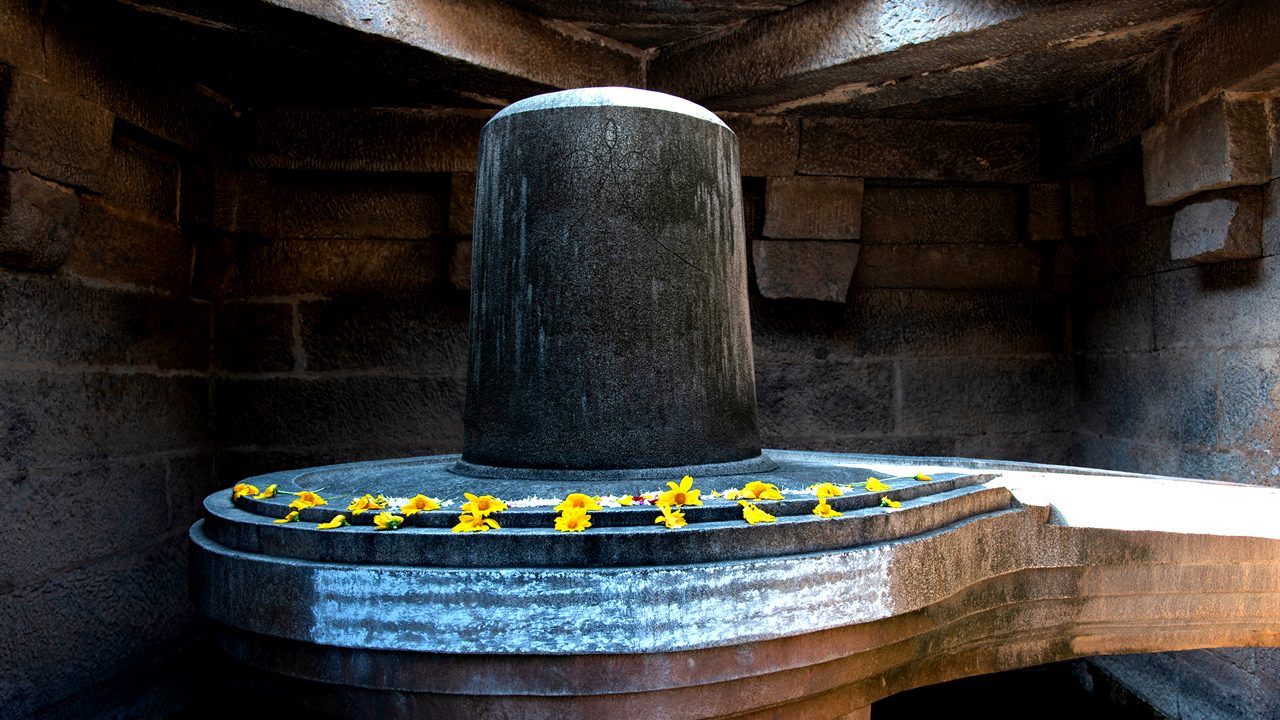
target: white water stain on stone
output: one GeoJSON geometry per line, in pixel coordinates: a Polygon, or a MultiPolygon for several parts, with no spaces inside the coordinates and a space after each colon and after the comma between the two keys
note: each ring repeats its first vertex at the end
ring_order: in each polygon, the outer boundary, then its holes
{"type": "Polygon", "coordinates": [[[520,569],[468,570],[413,568],[317,566],[314,571],[311,641],[326,645],[442,652],[539,653],[618,653],[661,652],[730,645],[793,635],[885,618],[893,614],[889,572],[892,547],[878,547],[792,558],[691,566],[586,570],[520,569]]]}

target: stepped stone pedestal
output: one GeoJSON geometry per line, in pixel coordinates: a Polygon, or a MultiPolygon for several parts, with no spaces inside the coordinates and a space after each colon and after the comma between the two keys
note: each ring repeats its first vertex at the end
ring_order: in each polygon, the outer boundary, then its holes
{"type": "Polygon", "coordinates": [[[470,717],[857,718],[878,698],[924,684],[1088,655],[1280,643],[1280,492],[1268,488],[990,461],[760,450],[756,425],[736,139],[711,113],[674,97],[607,87],[533,97],[495,115],[482,136],[475,228],[471,352],[463,454],[284,471],[248,481],[280,490],[274,498],[214,493],[191,532],[193,593],[226,651],[296,687],[299,708],[333,717],[470,717]],[[671,530],[653,523],[659,511],[649,504],[601,509],[585,533],[556,532],[552,504],[570,492],[617,497],[659,490],[688,472],[706,495],[703,505],[683,507],[689,525],[671,530]],[[375,530],[372,515],[347,513],[347,501],[367,494],[440,497],[446,507],[412,515],[396,530],[375,530]],[[528,501],[494,516],[502,528],[473,534],[452,532],[464,493],[528,501]],[[777,521],[747,525],[739,503],[709,495],[759,480],[782,488],[782,499],[758,501],[777,521]],[[851,488],[829,501],[839,517],[817,517],[809,488],[820,482],[851,488]],[[295,492],[328,497],[287,522],[295,492]],[[317,530],[342,512],[350,526],[317,530]],[[865,489],[871,475],[889,489],[865,489]]]}

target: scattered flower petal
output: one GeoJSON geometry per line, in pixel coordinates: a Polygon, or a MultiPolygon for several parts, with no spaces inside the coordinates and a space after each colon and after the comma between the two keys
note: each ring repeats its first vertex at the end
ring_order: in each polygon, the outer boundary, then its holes
{"type": "MultiPolygon", "coordinates": [[[[621,495],[623,496],[618,496],[615,500],[619,506],[628,506],[632,505],[635,499],[633,496],[627,495],[621,495]]],[[[642,497],[640,501],[643,501],[642,497]]]]}
{"type": "Polygon", "coordinates": [[[245,483],[238,483],[233,488],[233,500],[234,500],[247,495],[257,495],[260,491],[256,486],[245,483]]]}
{"type": "Polygon", "coordinates": [[[722,499],[729,501],[737,500],[741,495],[741,491],[735,487],[724,491],[722,494],[722,499]]]}
{"type": "Polygon", "coordinates": [[[293,510],[284,517],[279,519],[273,520],[273,523],[280,524],[290,523],[299,521],[299,510],[293,510]]]}
{"type": "Polygon", "coordinates": [[[255,495],[255,499],[265,500],[277,496],[278,486],[275,484],[271,484],[255,495]]]}
{"type": "Polygon", "coordinates": [[[822,518],[834,518],[844,515],[830,506],[826,498],[822,497],[812,511],[813,514],[822,518]]]}
{"type": "Polygon", "coordinates": [[[506,510],[507,506],[504,502],[490,495],[476,496],[470,493],[464,493],[464,497],[469,501],[461,506],[462,513],[467,513],[476,514],[482,517],[486,517],[492,513],[506,510]]]}
{"type": "Polygon", "coordinates": [[[699,505],[703,504],[700,498],[701,490],[692,489],[693,480],[692,476],[685,475],[678,485],[674,482],[667,482],[670,489],[661,493],[658,498],[656,504],[660,506],[675,505],[673,506],[699,505]]]}
{"type": "Polygon", "coordinates": [[[317,524],[315,528],[321,530],[334,529],[340,527],[349,525],[345,515],[339,514],[328,522],[317,524]]]}
{"type": "Polygon", "coordinates": [[[358,498],[354,498],[346,509],[356,515],[372,510],[384,510],[387,506],[387,501],[381,494],[375,497],[370,494],[366,494],[358,498]]]}
{"type": "Polygon", "coordinates": [[[815,485],[811,488],[816,496],[823,499],[833,497],[843,496],[843,491],[837,486],[829,482],[815,485]]]}
{"type": "Polygon", "coordinates": [[[776,517],[758,508],[754,503],[750,503],[744,500],[739,500],[739,504],[743,507],[743,519],[750,524],[755,524],[761,522],[774,522],[776,517]]]}
{"type": "Polygon", "coordinates": [[[891,490],[890,486],[884,483],[877,478],[873,477],[869,477],[864,486],[867,491],[874,492],[881,492],[891,490]]]}
{"type": "Polygon", "coordinates": [[[602,509],[599,503],[599,499],[582,493],[570,493],[563,501],[553,509],[557,512],[565,512],[571,509],[578,509],[584,512],[589,511],[597,511],[602,509]]]}
{"type": "Polygon", "coordinates": [[[389,512],[382,512],[374,517],[373,522],[377,530],[395,530],[403,523],[404,517],[398,515],[394,515],[389,512]]]}
{"type": "Polygon", "coordinates": [[[781,500],[782,496],[781,492],[775,485],[762,482],[763,481],[752,481],[747,483],[740,492],[740,497],[750,500],[781,500]]]}
{"type": "Polygon", "coordinates": [[[483,532],[492,529],[500,529],[499,524],[493,519],[477,513],[468,512],[459,516],[459,523],[452,528],[452,532],[474,532],[478,531],[483,532]]]}
{"type": "Polygon", "coordinates": [[[931,476],[921,473],[917,473],[913,478],[918,481],[925,482],[933,480],[931,476]]]}
{"type": "Polygon", "coordinates": [[[419,494],[412,498],[400,508],[401,512],[407,517],[419,512],[430,511],[439,509],[440,505],[437,499],[426,497],[425,495],[419,494]]]}
{"type": "Polygon", "coordinates": [[[298,510],[316,506],[326,505],[327,501],[316,493],[308,491],[304,491],[299,493],[295,493],[296,499],[289,504],[290,508],[298,510]]]}
{"type": "Polygon", "coordinates": [[[570,507],[564,509],[561,515],[555,517],[555,530],[562,532],[579,532],[583,531],[591,526],[590,516],[585,509],[578,507],[570,507]]]}
{"type": "Polygon", "coordinates": [[[675,529],[686,526],[687,522],[684,512],[677,510],[671,505],[664,505],[659,507],[663,513],[654,520],[655,524],[662,524],[668,529],[675,529]]]}
{"type": "Polygon", "coordinates": [[[901,504],[899,501],[892,500],[892,499],[886,496],[881,498],[881,506],[891,508],[899,508],[901,504]]]}

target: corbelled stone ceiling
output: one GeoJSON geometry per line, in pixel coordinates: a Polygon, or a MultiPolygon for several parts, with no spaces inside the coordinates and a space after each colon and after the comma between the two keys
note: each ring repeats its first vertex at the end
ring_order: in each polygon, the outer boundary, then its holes
{"type": "Polygon", "coordinates": [[[1025,119],[1052,113],[1058,104],[1122,74],[1206,16],[1217,0],[570,0],[268,0],[228,3],[217,0],[121,0],[93,10],[127,43],[189,63],[208,88],[243,106],[331,103],[497,107],[537,92],[587,85],[631,85],[677,94],[719,111],[924,118],[1025,119]]]}

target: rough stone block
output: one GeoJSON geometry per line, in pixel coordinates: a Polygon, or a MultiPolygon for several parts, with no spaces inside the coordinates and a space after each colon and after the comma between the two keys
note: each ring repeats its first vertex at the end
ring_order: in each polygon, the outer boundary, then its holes
{"type": "Polygon", "coordinates": [[[1075,432],[1069,464],[1078,466],[1132,472],[1137,472],[1176,477],[1181,476],[1178,453],[1167,444],[1136,441],[1120,438],[1096,435],[1090,432],[1075,432]]]}
{"type": "Polygon", "coordinates": [[[1092,175],[1072,175],[1068,181],[1069,209],[1069,228],[1071,236],[1075,238],[1087,237],[1099,231],[1103,226],[1096,180],[1092,175]]]}
{"type": "Polygon", "coordinates": [[[37,583],[89,562],[118,553],[139,550],[151,544],[168,529],[169,512],[166,485],[167,462],[163,459],[100,462],[78,468],[36,471],[0,483],[11,503],[6,528],[14,547],[23,547],[23,552],[0,553],[0,587],[6,590],[37,583]],[[56,544],[48,542],[50,500],[56,496],[59,520],[56,544]]]}
{"type": "Polygon", "coordinates": [[[472,232],[476,186],[476,173],[453,173],[450,177],[450,195],[448,213],[448,230],[451,235],[462,236],[470,236],[472,232]]]}
{"type": "Polygon", "coordinates": [[[269,177],[269,196],[275,219],[275,232],[268,235],[274,238],[359,238],[420,239],[443,233],[448,226],[449,193],[442,176],[353,176],[280,174],[269,177]]]}
{"type": "Polygon", "coordinates": [[[120,209],[169,224],[177,221],[180,170],[178,160],[123,137],[117,137],[107,165],[103,194],[104,201],[120,209]]]}
{"type": "Polygon", "coordinates": [[[460,376],[466,372],[467,355],[468,311],[466,300],[451,293],[436,295],[419,293],[396,295],[378,293],[319,301],[304,301],[299,305],[301,336],[307,359],[307,370],[318,371],[386,369],[391,371],[460,376]]]}
{"type": "Polygon", "coordinates": [[[1008,244],[948,244],[868,244],[863,247],[854,280],[857,288],[1003,289],[1012,290],[1034,290],[1043,287],[1044,255],[1031,246],[1008,244]]]}
{"type": "Polygon", "coordinates": [[[1149,205],[1167,205],[1197,193],[1228,187],[1264,184],[1271,176],[1270,143],[1265,104],[1257,99],[1237,98],[1224,94],[1170,117],[1142,134],[1143,162],[1146,199],[1149,205]]]}
{"type": "Polygon", "coordinates": [[[1155,338],[1157,348],[1190,348],[1202,350],[1218,350],[1228,338],[1230,345],[1238,347],[1270,346],[1280,342],[1280,317],[1260,309],[1280,307],[1280,257],[1268,257],[1260,260],[1229,263],[1159,273],[1155,278],[1155,338]]]}
{"type": "Polygon", "coordinates": [[[3,153],[0,160],[6,167],[22,169],[56,182],[96,191],[101,189],[111,145],[114,117],[111,112],[52,86],[39,78],[20,72],[12,75],[4,113],[3,153]]]}
{"type": "Polygon", "coordinates": [[[261,302],[224,302],[215,307],[214,336],[216,340],[213,354],[215,366],[219,369],[234,372],[281,372],[295,369],[294,307],[287,303],[261,302]]]}
{"type": "Polygon", "coordinates": [[[1261,191],[1255,187],[1231,196],[1195,201],[1181,207],[1175,215],[1170,236],[1170,253],[1173,260],[1186,260],[1198,263],[1208,263],[1259,257],[1262,253],[1261,191]]]}
{"type": "Polygon", "coordinates": [[[1016,189],[1004,187],[980,186],[881,186],[869,186],[864,194],[862,238],[866,243],[959,242],[1014,242],[1018,240],[1019,197],[1016,189]]]}
{"type": "Polygon", "coordinates": [[[242,161],[247,167],[267,169],[298,169],[385,172],[475,172],[480,130],[492,115],[491,111],[447,111],[408,109],[322,110],[317,109],[268,109],[245,112],[238,123],[242,161]]]}
{"type": "Polygon", "coordinates": [[[1054,464],[1065,464],[1070,460],[1072,437],[1071,432],[993,432],[988,433],[960,435],[955,438],[955,456],[1054,464]]]}
{"type": "Polygon", "coordinates": [[[0,64],[34,72],[38,74],[43,72],[44,60],[44,49],[42,45],[42,32],[39,3],[30,2],[9,2],[0,7],[0,64]]]}
{"type": "Polygon", "coordinates": [[[846,305],[817,305],[806,302],[802,313],[796,302],[754,300],[751,309],[753,343],[757,358],[773,360],[832,359],[909,356],[955,356],[997,354],[1042,354],[1062,352],[1067,313],[1063,298],[1046,293],[995,291],[949,291],[914,289],[855,289],[846,305]]]}
{"type": "Polygon", "coordinates": [[[186,530],[203,515],[203,501],[209,494],[229,486],[218,482],[215,470],[214,453],[210,450],[169,457],[166,484],[168,503],[168,527],[174,530],[186,530]]]}
{"type": "Polygon", "coordinates": [[[1126,226],[1101,232],[1094,237],[1081,242],[1083,248],[1082,279],[1091,284],[1191,266],[1189,262],[1172,260],[1168,251],[1172,225],[1172,216],[1167,215],[1126,226]]]}
{"type": "Polygon", "coordinates": [[[1068,229],[1070,221],[1068,190],[1066,184],[1059,182],[1052,183],[1033,183],[1028,186],[1027,238],[1033,241],[1051,241],[1062,240],[1068,237],[1068,229]]]}
{"type": "Polygon", "coordinates": [[[0,264],[15,269],[49,272],[58,269],[65,261],[72,248],[72,236],[80,206],[78,197],[67,189],[20,171],[0,171],[0,239],[0,264]]]}
{"type": "Polygon", "coordinates": [[[893,371],[891,362],[809,360],[795,363],[764,363],[756,367],[757,400],[759,408],[762,439],[766,446],[773,447],[791,437],[800,437],[881,434],[891,432],[894,426],[893,407],[893,371]]]}
{"type": "Polygon", "coordinates": [[[1215,363],[1205,361],[1202,352],[1163,351],[1154,353],[1092,356],[1077,363],[1076,371],[1081,428],[1098,434],[1150,443],[1173,444],[1183,443],[1205,447],[1213,445],[1217,430],[1217,380],[1215,363]]]}
{"type": "Polygon", "coordinates": [[[1280,17],[1270,3],[1235,2],[1219,5],[1209,17],[1186,34],[1173,48],[1168,82],[1170,89],[1170,108],[1183,108],[1223,88],[1247,91],[1274,88],[1280,57],[1274,38],[1280,34],[1280,17]]]}
{"type": "Polygon", "coordinates": [[[1264,188],[1262,218],[1263,251],[1264,255],[1275,255],[1280,254],[1280,182],[1273,181],[1264,188]]]}
{"type": "Polygon", "coordinates": [[[210,316],[209,304],[152,292],[90,286],[66,277],[0,273],[0,356],[14,363],[33,364],[142,366],[161,369],[204,370],[208,367],[210,316]]]}
{"type": "Polygon", "coordinates": [[[465,383],[459,377],[422,378],[365,375],[353,377],[293,379],[217,379],[213,387],[218,416],[236,418],[236,422],[223,424],[217,431],[220,448],[245,448],[350,450],[378,446],[420,446],[430,442],[461,447],[461,414],[465,383]]]}
{"type": "Polygon", "coordinates": [[[460,290],[470,290],[471,284],[471,271],[473,242],[469,239],[457,239],[449,263],[449,279],[454,288],[460,290]]]}
{"type": "Polygon", "coordinates": [[[959,435],[989,433],[1070,431],[1074,424],[1070,368],[1066,359],[1055,357],[1028,358],[1010,357],[1006,358],[928,358],[899,360],[901,402],[898,430],[905,433],[955,433],[959,435]]]}
{"type": "Polygon", "coordinates": [[[1073,305],[1074,333],[1083,351],[1089,353],[1112,352],[1151,352],[1154,348],[1154,280],[1150,275],[1093,286],[1075,296],[1073,305]]]}
{"type": "Polygon", "coordinates": [[[74,275],[151,288],[186,296],[190,286],[193,245],[173,226],[123,214],[93,197],[83,197],[74,234],[75,241],[65,265],[74,275]]]}
{"type": "Polygon", "coordinates": [[[741,171],[744,176],[773,177],[787,176],[795,173],[799,148],[799,122],[793,118],[739,113],[719,113],[720,117],[737,135],[740,149],[741,171]]]}
{"type": "Polygon", "coordinates": [[[0,597],[0,615],[24,632],[7,634],[0,642],[0,700],[7,712],[19,717],[34,716],[37,709],[106,679],[125,668],[141,662],[195,634],[195,619],[187,597],[187,538],[183,536],[165,540],[140,553],[112,557],[53,578],[41,584],[25,586],[0,597]]]}
{"type": "MultiPolygon", "coordinates": [[[[453,244],[440,241],[348,240],[302,240],[286,239],[264,244],[245,243],[234,247],[223,275],[208,278],[205,288],[210,296],[221,298],[275,297],[301,294],[390,293],[439,288],[448,283],[448,265],[453,244]]],[[[196,268],[209,267],[208,272],[213,274],[218,247],[200,248],[196,268]]]]}
{"type": "Polygon", "coordinates": [[[0,476],[50,466],[66,466],[112,458],[202,447],[209,424],[209,394],[206,380],[201,377],[169,377],[138,373],[77,373],[28,370],[4,370],[0,372],[0,476]]]}
{"type": "Polygon", "coordinates": [[[761,294],[768,298],[798,298],[844,303],[858,261],[860,245],[856,242],[785,240],[781,241],[757,240],[752,242],[752,254],[757,285],[761,294]]]}
{"type": "Polygon", "coordinates": [[[1280,442],[1280,355],[1274,349],[1225,351],[1218,354],[1219,390],[1219,405],[1221,416],[1218,423],[1218,446],[1242,450],[1270,451],[1280,442]]]}
{"type": "Polygon", "coordinates": [[[803,121],[797,173],[809,175],[839,175],[867,178],[893,178],[1022,183],[1038,180],[1039,142],[1033,127],[1013,124],[882,119],[807,118],[803,121]]]}
{"type": "Polygon", "coordinates": [[[863,181],[858,178],[828,177],[784,177],[767,179],[766,208],[763,233],[765,237],[779,239],[808,239],[841,240],[857,239],[860,233],[863,193],[863,181]]]}

